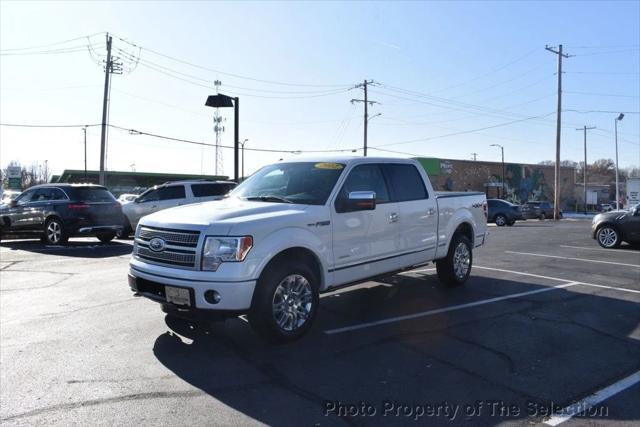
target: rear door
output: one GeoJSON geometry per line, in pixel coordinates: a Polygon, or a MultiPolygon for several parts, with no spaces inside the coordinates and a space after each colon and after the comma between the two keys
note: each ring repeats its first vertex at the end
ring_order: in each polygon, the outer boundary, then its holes
{"type": "Polygon", "coordinates": [[[423,178],[414,164],[387,163],[382,166],[386,180],[390,187],[392,201],[398,204],[398,217],[400,225],[400,240],[404,257],[408,264],[434,259],[436,253],[438,221],[437,206],[435,194],[428,194],[423,178]]]}
{"type": "Polygon", "coordinates": [[[172,185],[159,188],[159,199],[153,211],[157,211],[181,205],[187,202],[186,198],[185,185],[172,185]]]}
{"type": "Polygon", "coordinates": [[[336,285],[350,282],[373,276],[397,269],[398,255],[401,247],[400,240],[400,228],[398,220],[398,204],[390,200],[390,194],[380,164],[360,164],[351,169],[332,206],[334,273],[334,281],[336,285]],[[350,193],[356,191],[372,191],[376,193],[376,208],[372,210],[350,212],[345,209],[345,201],[350,193]]]}

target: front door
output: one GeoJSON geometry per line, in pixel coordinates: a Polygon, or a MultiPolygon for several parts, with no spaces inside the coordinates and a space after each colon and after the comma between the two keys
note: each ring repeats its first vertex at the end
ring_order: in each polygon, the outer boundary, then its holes
{"type": "Polygon", "coordinates": [[[390,200],[390,194],[379,164],[361,164],[351,169],[337,196],[332,208],[334,271],[334,285],[343,284],[395,270],[395,257],[400,249],[400,225],[398,221],[398,205],[390,200]],[[376,206],[374,210],[348,212],[344,202],[353,191],[373,191],[376,195],[376,206]]]}

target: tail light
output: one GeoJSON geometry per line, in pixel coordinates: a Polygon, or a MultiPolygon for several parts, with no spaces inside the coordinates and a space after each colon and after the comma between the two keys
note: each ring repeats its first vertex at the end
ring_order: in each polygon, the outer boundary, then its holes
{"type": "Polygon", "coordinates": [[[84,203],[77,203],[73,204],[68,204],[67,207],[68,209],[73,210],[77,210],[88,209],[90,206],[88,204],[84,203]]]}
{"type": "Polygon", "coordinates": [[[488,206],[487,202],[484,202],[483,205],[483,210],[484,216],[486,221],[488,221],[488,206]]]}

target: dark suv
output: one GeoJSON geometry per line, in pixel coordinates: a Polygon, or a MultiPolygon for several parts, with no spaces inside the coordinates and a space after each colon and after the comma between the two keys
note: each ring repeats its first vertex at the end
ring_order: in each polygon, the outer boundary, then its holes
{"type": "Polygon", "coordinates": [[[85,184],[46,184],[29,188],[8,204],[0,205],[0,236],[14,238],[40,236],[43,242],[56,245],[64,243],[71,236],[95,236],[102,242],[110,242],[122,227],[124,221],[121,205],[105,187],[85,184]]]}
{"type": "Polygon", "coordinates": [[[511,226],[518,220],[523,220],[524,218],[519,205],[516,205],[504,200],[498,199],[488,199],[488,222],[493,222],[498,226],[502,226],[506,225],[511,226]]]}
{"type": "MultiPolygon", "coordinates": [[[[547,218],[553,218],[554,212],[553,204],[549,202],[545,201],[527,201],[522,207],[523,214],[526,219],[538,219],[543,220],[547,218]]],[[[562,212],[560,212],[560,217],[562,217],[562,212]]]]}

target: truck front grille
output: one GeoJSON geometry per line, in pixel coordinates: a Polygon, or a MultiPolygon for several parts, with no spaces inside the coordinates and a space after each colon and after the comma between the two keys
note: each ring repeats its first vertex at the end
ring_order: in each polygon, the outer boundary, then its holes
{"type": "Polygon", "coordinates": [[[196,268],[197,258],[197,247],[200,235],[199,231],[169,229],[142,226],[135,241],[135,256],[155,264],[166,264],[179,267],[192,269],[196,268]],[[152,250],[151,241],[157,238],[161,239],[164,244],[162,249],[156,250],[152,250]]]}

